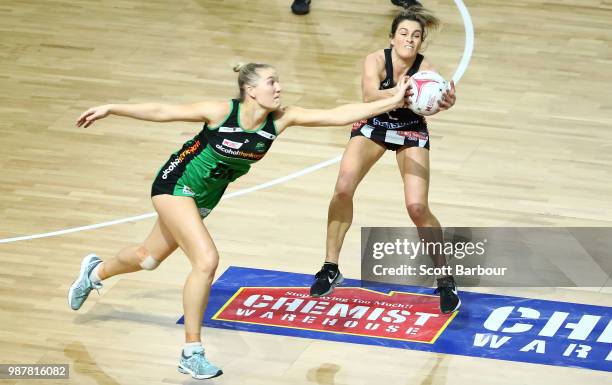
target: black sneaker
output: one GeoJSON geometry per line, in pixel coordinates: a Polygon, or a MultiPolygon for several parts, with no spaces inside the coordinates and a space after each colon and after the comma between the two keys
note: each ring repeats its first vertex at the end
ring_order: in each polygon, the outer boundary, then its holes
{"type": "Polygon", "coordinates": [[[451,313],[455,311],[460,307],[461,303],[459,298],[454,280],[452,276],[437,279],[438,288],[433,292],[440,295],[440,309],[442,313],[446,314],[451,313]]]}
{"type": "Polygon", "coordinates": [[[294,0],[291,6],[291,9],[294,14],[299,15],[305,15],[309,13],[310,4],[311,0],[294,0]]]}
{"type": "Polygon", "coordinates": [[[406,8],[417,5],[421,6],[421,4],[419,1],[413,0],[391,0],[392,3],[397,6],[401,6],[406,8]]]}
{"type": "Polygon", "coordinates": [[[311,287],[310,292],[311,297],[318,297],[325,296],[331,293],[335,287],[341,284],[344,279],[342,275],[338,269],[329,269],[325,264],[318,273],[315,274],[315,281],[311,287]]]}

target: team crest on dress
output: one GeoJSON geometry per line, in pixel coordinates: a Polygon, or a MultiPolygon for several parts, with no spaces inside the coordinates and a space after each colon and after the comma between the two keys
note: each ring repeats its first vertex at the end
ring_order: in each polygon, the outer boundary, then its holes
{"type": "Polygon", "coordinates": [[[266,151],[265,150],[265,146],[264,142],[258,142],[255,147],[255,151],[260,152],[266,151]]]}

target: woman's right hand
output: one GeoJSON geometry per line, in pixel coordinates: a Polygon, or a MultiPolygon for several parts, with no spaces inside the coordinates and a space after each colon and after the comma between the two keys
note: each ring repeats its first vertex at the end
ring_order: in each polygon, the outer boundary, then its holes
{"type": "Polygon", "coordinates": [[[110,105],[100,105],[102,106],[93,107],[84,112],[78,119],[76,123],[76,127],[88,127],[96,121],[96,120],[101,119],[109,115],[110,111],[110,105]]]}

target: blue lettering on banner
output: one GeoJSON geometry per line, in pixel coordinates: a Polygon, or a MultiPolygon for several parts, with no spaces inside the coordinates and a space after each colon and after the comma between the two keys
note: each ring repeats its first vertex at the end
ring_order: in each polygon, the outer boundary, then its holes
{"type": "MultiPolygon", "coordinates": [[[[350,335],[255,324],[230,322],[210,319],[243,287],[310,287],[313,276],[301,274],[237,267],[230,267],[214,283],[204,321],[205,326],[221,328],[344,342],[364,344],[468,356],[559,366],[573,367],[612,372],[612,307],[588,305],[469,292],[460,292],[462,305],[457,315],[450,322],[433,344],[429,344],[368,336],[350,335]]],[[[384,292],[393,291],[432,295],[432,289],[412,286],[388,286],[384,292]]],[[[343,286],[360,286],[360,281],[347,279],[343,286]]],[[[182,316],[177,323],[183,323],[182,316]]]]}

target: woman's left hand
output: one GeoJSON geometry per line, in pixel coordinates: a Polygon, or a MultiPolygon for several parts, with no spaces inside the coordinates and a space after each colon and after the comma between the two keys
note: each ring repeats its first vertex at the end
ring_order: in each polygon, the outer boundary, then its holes
{"type": "Polygon", "coordinates": [[[450,89],[447,89],[444,93],[442,97],[438,102],[439,106],[440,106],[440,110],[447,110],[452,107],[455,103],[456,99],[455,92],[455,87],[454,82],[455,81],[451,80],[450,87],[450,89]]]}

